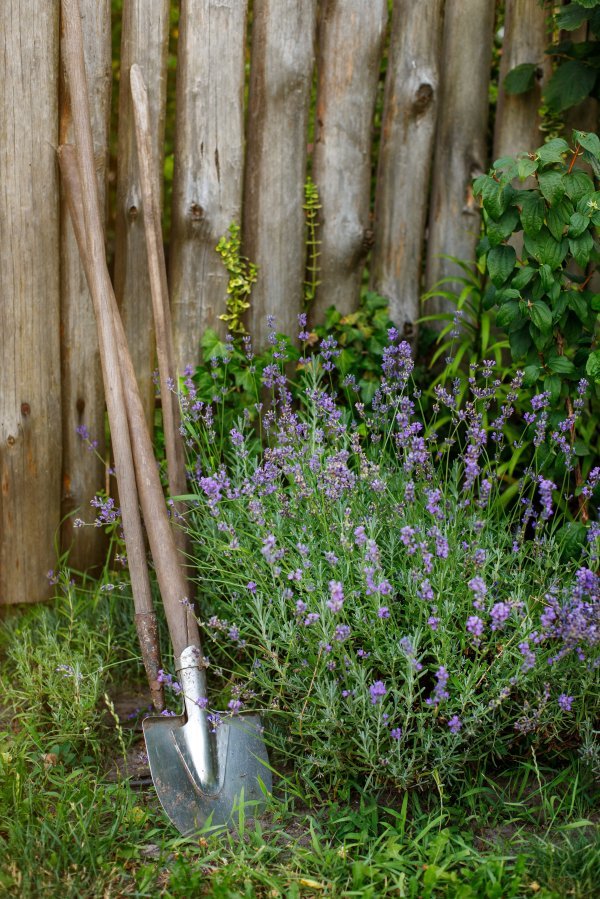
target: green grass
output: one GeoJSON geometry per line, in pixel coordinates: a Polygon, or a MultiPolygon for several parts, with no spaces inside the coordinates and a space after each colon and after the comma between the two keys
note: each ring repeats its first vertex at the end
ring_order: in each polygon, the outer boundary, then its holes
{"type": "Polygon", "coordinates": [[[237,831],[224,835],[203,833],[193,840],[182,840],[162,815],[152,789],[135,790],[125,781],[110,783],[107,777],[107,759],[121,756],[134,731],[116,725],[103,694],[141,676],[128,598],[117,591],[107,595],[97,585],[92,594],[65,587],[65,595],[54,604],[9,617],[0,628],[2,671],[0,718],[0,896],[33,897],[222,897],[450,897],[592,897],[600,878],[600,851],[594,819],[594,785],[577,755],[554,767],[533,757],[487,776],[475,775],[454,794],[411,792],[381,796],[378,803],[349,790],[347,796],[316,805],[298,791],[292,776],[282,780],[269,809],[258,822],[238,821],[237,831]],[[65,677],[60,665],[70,665],[77,674],[65,677]]]}

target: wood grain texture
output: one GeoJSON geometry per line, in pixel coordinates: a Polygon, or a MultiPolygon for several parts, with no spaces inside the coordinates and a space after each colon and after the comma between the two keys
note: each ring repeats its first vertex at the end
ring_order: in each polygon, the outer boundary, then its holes
{"type": "MultiPolygon", "coordinates": [[[[63,452],[62,475],[62,512],[61,545],[63,551],[70,550],[69,564],[79,571],[102,563],[106,549],[106,541],[102,528],[73,528],[74,513],[86,522],[94,521],[90,501],[104,486],[105,420],[105,404],[98,342],[93,307],[65,199],[61,195],[61,228],[60,251],[61,281],[61,337],[63,452]],[[92,440],[97,441],[97,454],[90,450],[77,433],[77,427],[86,426],[92,440]]],[[[111,0],[80,0],[86,69],[91,108],[95,158],[101,207],[105,210],[112,71],[111,66],[111,0]]],[[[66,87],[62,84],[60,102],[60,143],[72,142],[72,120],[66,87]]]]}
{"type": "Polygon", "coordinates": [[[370,277],[372,289],[389,299],[391,319],[410,337],[414,332],[414,323],[420,314],[419,301],[422,290],[422,268],[427,212],[427,202],[433,157],[435,133],[439,104],[444,0],[424,0],[417,4],[410,0],[397,0],[394,6],[386,83],[376,192],[374,238],[370,277]]]}
{"type": "MultiPolygon", "coordinates": [[[[474,259],[480,224],[479,205],[472,192],[472,179],[487,169],[486,137],[492,39],[495,5],[494,0],[446,0],[442,62],[443,71],[433,170],[426,271],[426,287],[430,287],[443,277],[459,273],[457,267],[449,260],[441,258],[441,254],[448,254],[470,261],[474,259]]],[[[429,301],[426,312],[442,308],[436,301],[429,301]]]]}
{"type": "MultiPolygon", "coordinates": [[[[151,430],[153,425],[154,391],[152,376],[155,366],[155,351],[149,281],[143,224],[143,215],[128,70],[134,62],[140,66],[149,95],[153,150],[161,174],[163,166],[170,0],[123,0],[123,10],[120,78],[115,265],[115,289],[132,355],[147,420],[151,430]]],[[[162,199],[162,176],[157,189],[162,199]]]]}
{"type": "Polygon", "coordinates": [[[548,10],[536,3],[532,3],[527,0],[506,0],[504,35],[499,80],[499,86],[494,135],[494,159],[504,156],[533,151],[543,142],[543,136],[539,129],[540,123],[539,110],[543,88],[551,70],[550,58],[543,53],[551,39],[548,29],[548,10]],[[510,70],[523,63],[531,63],[537,65],[537,73],[533,89],[523,94],[509,96],[503,88],[504,79],[510,70]]]}
{"type": "Polygon", "coordinates": [[[59,5],[45,0],[4,0],[0,24],[0,168],[2,187],[0,194],[0,369],[3,377],[0,392],[0,603],[8,604],[41,601],[51,594],[46,572],[55,566],[55,540],[60,520],[61,428],[59,316],[60,302],[59,273],[59,199],[55,152],[58,136],[59,5]]]}
{"type": "Polygon", "coordinates": [[[311,314],[313,321],[321,321],[327,307],[333,304],[341,313],[348,313],[358,306],[362,271],[370,240],[371,140],[374,110],[387,14],[387,0],[373,0],[366,4],[358,4],[353,0],[326,0],[321,9],[318,37],[318,81],[315,138],[312,176],[318,188],[322,207],[319,217],[320,260],[319,285],[311,314]]]}
{"type": "Polygon", "coordinates": [[[252,46],[244,189],[243,234],[245,255],[259,266],[258,282],[253,291],[250,330],[258,347],[265,345],[268,332],[267,315],[274,315],[276,329],[291,335],[297,334],[297,315],[301,308],[305,265],[303,191],[306,174],[306,151],[308,114],[315,49],[316,0],[254,0],[252,46]]]}
{"type": "Polygon", "coordinates": [[[224,335],[225,329],[218,316],[224,313],[228,275],[214,248],[231,223],[241,221],[244,137],[244,64],[247,0],[182,0],[178,48],[176,140],[170,267],[170,288],[177,368],[181,374],[187,364],[197,365],[200,355],[200,338],[206,327],[213,327],[224,335]]]}

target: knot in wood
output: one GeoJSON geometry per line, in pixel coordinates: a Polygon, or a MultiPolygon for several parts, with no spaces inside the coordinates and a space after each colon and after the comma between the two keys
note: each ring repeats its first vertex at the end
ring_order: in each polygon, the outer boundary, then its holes
{"type": "Polygon", "coordinates": [[[130,221],[134,221],[138,217],[139,211],[136,205],[131,205],[128,210],[127,215],[130,221]]]}
{"type": "Polygon", "coordinates": [[[373,248],[374,242],[374,230],[369,228],[364,230],[363,235],[362,244],[362,248],[364,251],[368,251],[373,248]]]}
{"type": "Polygon", "coordinates": [[[29,416],[31,409],[30,404],[24,401],[21,405],[21,414],[25,417],[29,416]]]}
{"type": "Polygon", "coordinates": [[[198,221],[202,219],[204,212],[202,206],[195,202],[190,205],[189,210],[190,219],[193,221],[198,221]]]}
{"type": "Polygon", "coordinates": [[[413,109],[416,115],[419,115],[425,112],[430,105],[433,99],[434,91],[432,85],[428,83],[422,83],[416,91],[413,103],[413,109]]]}
{"type": "Polygon", "coordinates": [[[7,439],[7,445],[10,447],[14,446],[14,445],[16,441],[14,436],[10,435],[9,435],[7,439]]]}

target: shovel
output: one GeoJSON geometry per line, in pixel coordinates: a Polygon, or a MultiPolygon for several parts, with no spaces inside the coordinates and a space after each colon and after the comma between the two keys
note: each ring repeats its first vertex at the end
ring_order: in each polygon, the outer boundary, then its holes
{"type": "MultiPolygon", "coordinates": [[[[125,405],[137,487],[185,702],[185,716],[147,718],[143,724],[151,772],[161,804],[174,825],[186,836],[206,826],[235,825],[235,814],[242,804],[261,801],[272,786],[266,750],[257,715],[226,719],[217,727],[212,727],[206,709],[206,675],[197,623],[187,596],[187,587],[164,501],[160,481],[127,343],[106,265],[95,172],[80,15],[78,0],[62,0],[65,66],[70,93],[76,149],[62,146],[60,156],[63,180],[81,256],[95,308],[105,372],[118,370],[122,391],[113,390],[109,407],[110,429],[120,428],[119,405],[125,405]]],[[[117,467],[117,478],[124,476],[117,467]]]]}

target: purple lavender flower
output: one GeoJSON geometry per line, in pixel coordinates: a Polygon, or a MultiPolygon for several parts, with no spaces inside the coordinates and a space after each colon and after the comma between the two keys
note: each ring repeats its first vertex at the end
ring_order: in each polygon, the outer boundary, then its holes
{"type": "Polygon", "coordinates": [[[468,617],[466,624],[466,630],[474,636],[479,637],[483,634],[484,628],[484,622],[479,616],[474,615],[468,617]]]}
{"type": "Polygon", "coordinates": [[[355,542],[357,546],[362,546],[366,544],[367,538],[364,526],[361,525],[355,528],[354,532],[355,542]]]}
{"type": "Polygon", "coordinates": [[[447,669],[443,666],[440,666],[435,674],[436,682],[433,695],[425,701],[427,704],[437,707],[441,701],[449,699],[449,694],[446,688],[449,676],[447,669]]]}
{"type": "Polygon", "coordinates": [[[320,620],[320,614],[312,612],[314,613],[309,613],[306,617],[304,621],[304,626],[310,626],[320,620]]]}
{"type": "Polygon", "coordinates": [[[253,581],[249,581],[246,586],[247,590],[251,593],[255,593],[257,588],[257,584],[253,581]]]}
{"type": "Polygon", "coordinates": [[[569,712],[572,710],[572,706],[574,699],[573,697],[563,693],[558,696],[557,702],[560,708],[564,711],[569,712]]]}
{"type": "Polygon", "coordinates": [[[339,581],[331,580],[329,583],[330,596],[332,597],[325,603],[332,612],[337,613],[342,609],[344,602],[343,584],[339,581]]]}
{"type": "Polygon", "coordinates": [[[421,583],[417,589],[417,594],[420,599],[430,602],[434,600],[434,592],[428,579],[424,579],[421,583]]]}
{"type": "Polygon", "coordinates": [[[536,661],[536,657],[534,651],[531,649],[528,641],[522,641],[518,646],[520,652],[523,657],[523,662],[521,668],[522,672],[525,673],[534,668],[536,661]]]}
{"type": "Polygon", "coordinates": [[[334,639],[339,642],[343,642],[349,638],[351,634],[351,628],[345,624],[341,624],[336,626],[334,633],[334,639]]]}
{"type": "Polygon", "coordinates": [[[228,702],[228,709],[231,711],[232,715],[236,715],[240,712],[243,707],[243,702],[239,699],[233,699],[228,702]]]}
{"type": "Polygon", "coordinates": [[[372,705],[375,705],[379,703],[387,693],[387,689],[383,681],[378,680],[369,687],[369,691],[372,705]]]}
{"type": "MultiPolygon", "coordinates": [[[[476,597],[476,602],[481,603],[487,593],[487,587],[483,579],[479,576],[476,576],[468,582],[468,586],[475,595],[476,597]]],[[[479,608],[480,604],[475,607],[479,608]]]]}
{"type": "Polygon", "coordinates": [[[503,602],[499,602],[494,604],[491,610],[490,615],[492,619],[491,629],[494,631],[503,629],[504,625],[511,613],[511,606],[508,604],[503,602]]]}
{"type": "Polygon", "coordinates": [[[440,622],[440,618],[433,615],[429,617],[427,622],[430,627],[432,631],[437,631],[440,622]]]}
{"type": "Polygon", "coordinates": [[[334,566],[339,562],[338,557],[332,552],[325,552],[324,556],[326,561],[331,565],[334,566]]]}
{"type": "Polygon", "coordinates": [[[542,501],[542,509],[541,516],[542,520],[548,520],[553,515],[552,498],[552,491],[557,489],[556,484],[552,481],[539,476],[538,481],[541,503],[542,501]]]}
{"type": "Polygon", "coordinates": [[[457,715],[453,715],[448,722],[448,728],[452,734],[458,734],[462,728],[463,725],[461,719],[457,715]]]}
{"type": "Polygon", "coordinates": [[[390,617],[390,615],[389,608],[385,606],[382,606],[378,608],[377,613],[378,618],[382,619],[386,619],[390,617]]]}
{"type": "Polygon", "coordinates": [[[399,741],[402,737],[403,733],[401,728],[399,727],[391,729],[390,733],[390,737],[395,740],[399,741]]]}

